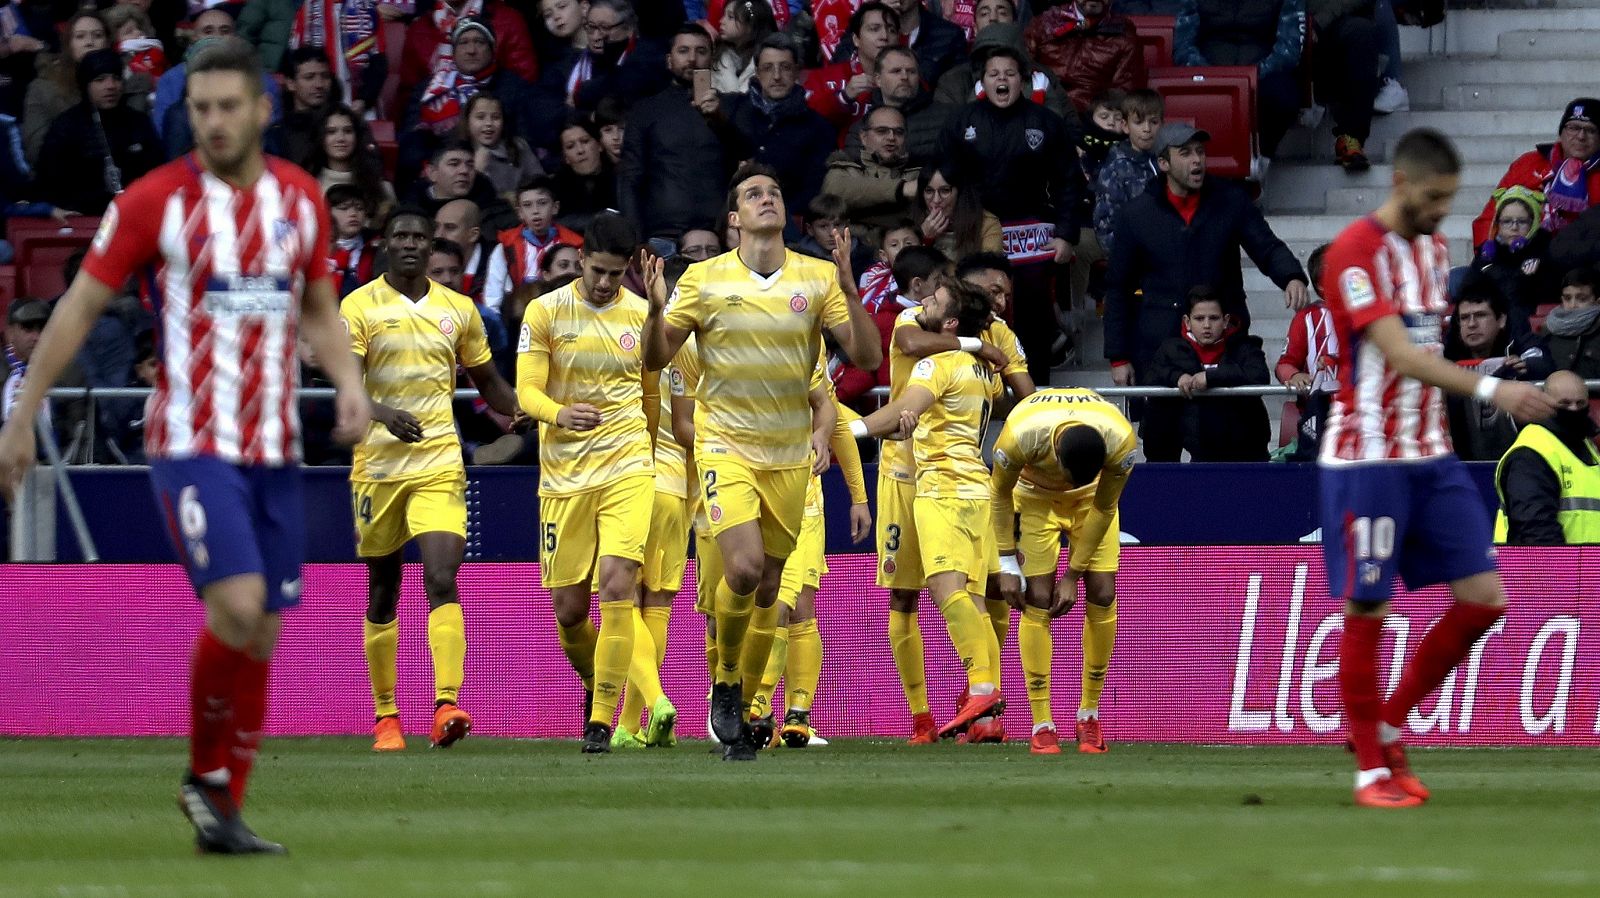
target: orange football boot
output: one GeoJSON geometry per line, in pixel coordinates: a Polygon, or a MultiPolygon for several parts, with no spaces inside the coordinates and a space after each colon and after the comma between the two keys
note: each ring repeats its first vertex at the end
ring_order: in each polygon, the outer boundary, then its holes
{"type": "Polygon", "coordinates": [[[989,743],[993,744],[1004,743],[1005,739],[1005,733],[1003,723],[998,717],[989,717],[982,720],[976,721],[969,727],[966,734],[968,743],[989,743]]]}
{"type": "Polygon", "coordinates": [[[910,745],[927,745],[936,744],[939,740],[937,724],[929,711],[913,715],[912,719],[913,727],[913,734],[906,742],[910,745]]]}
{"type": "Polygon", "coordinates": [[[1406,808],[1417,807],[1423,804],[1422,799],[1405,791],[1391,778],[1383,778],[1372,783],[1363,788],[1356,789],[1354,793],[1354,802],[1358,807],[1381,808],[1406,808]]]}
{"type": "Polygon", "coordinates": [[[1076,729],[1079,752],[1093,754],[1106,753],[1109,749],[1104,741],[1098,717],[1091,717],[1077,722],[1076,729]]]}
{"type": "Polygon", "coordinates": [[[373,752],[393,752],[402,751],[406,748],[400,719],[396,716],[386,716],[378,719],[373,727],[374,741],[372,748],[373,752]]]}
{"type": "Polygon", "coordinates": [[[1040,728],[1032,734],[1030,741],[1030,753],[1044,755],[1058,755],[1062,753],[1059,744],[1059,737],[1056,729],[1053,725],[1040,728]]]}
{"type": "Polygon", "coordinates": [[[1002,694],[997,690],[991,693],[980,695],[970,695],[958,714],[938,730],[939,736],[946,736],[963,730],[979,718],[1003,713],[1005,706],[1005,700],[1002,694]]]}
{"type": "Polygon", "coordinates": [[[436,707],[434,722],[431,734],[431,744],[437,748],[447,748],[466,736],[470,731],[472,723],[469,715],[453,703],[445,702],[436,707]]]}
{"type": "Polygon", "coordinates": [[[1403,744],[1397,742],[1383,747],[1385,761],[1391,772],[1391,781],[1402,791],[1422,801],[1426,801],[1430,796],[1430,791],[1414,773],[1410,767],[1403,744]]]}

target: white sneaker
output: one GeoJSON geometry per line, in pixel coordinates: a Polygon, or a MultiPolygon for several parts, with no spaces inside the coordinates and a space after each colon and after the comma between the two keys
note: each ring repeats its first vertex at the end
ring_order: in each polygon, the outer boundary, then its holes
{"type": "Polygon", "coordinates": [[[1373,102],[1373,109],[1375,113],[1384,115],[1410,110],[1409,94],[1402,84],[1393,79],[1385,79],[1373,102]]]}
{"type": "Polygon", "coordinates": [[[1268,158],[1259,156],[1252,159],[1248,180],[1264,185],[1269,168],[1272,160],[1268,158]]]}

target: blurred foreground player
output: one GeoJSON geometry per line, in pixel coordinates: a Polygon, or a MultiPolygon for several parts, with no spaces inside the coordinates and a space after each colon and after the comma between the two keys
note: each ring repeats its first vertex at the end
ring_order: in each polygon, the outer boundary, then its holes
{"type": "Polygon", "coordinates": [[[1443,680],[1504,612],[1506,597],[1496,566],[1489,519],[1466,469],[1451,452],[1443,393],[1476,397],[1524,420],[1549,418],[1555,402],[1533,385],[1478,375],[1442,359],[1448,266],[1448,243],[1437,231],[1459,187],[1461,159],[1440,133],[1421,128],[1405,135],[1395,147],[1392,192],[1376,212],[1344,229],[1327,251],[1322,289],[1342,347],[1349,347],[1320,447],[1321,517],[1330,593],[1347,601],[1340,653],[1340,685],[1358,769],[1353,797],[1360,807],[1400,808],[1421,805],[1429,792],[1411,771],[1401,742],[1407,714],[1443,680]],[[1377,670],[1382,629],[1397,574],[1409,590],[1447,582],[1456,602],[1422,640],[1392,696],[1383,701],[1377,670]]]}
{"type": "Polygon", "coordinates": [[[368,402],[337,315],[337,300],[326,259],[328,216],[316,181],[291,164],[262,156],[261,137],[272,111],[262,90],[259,61],[245,42],[229,37],[201,51],[187,65],[186,103],[198,148],[136,182],[110,206],[81,271],[58,307],[35,352],[16,412],[0,434],[0,483],[10,490],[34,456],[33,420],[45,395],[110,300],[137,270],[150,272],[164,363],[148,403],[146,441],[154,490],[175,545],[207,612],[195,649],[191,678],[191,761],[178,798],[202,853],[283,853],[283,847],[258,837],[241,820],[240,809],[264,722],[269,662],[281,628],[280,612],[300,602],[305,513],[301,491],[299,424],[295,401],[297,324],[336,388],[337,440],[350,444],[367,430],[368,402]]]}
{"type": "Polygon", "coordinates": [[[483,322],[471,299],[427,278],[433,223],[419,210],[400,209],[389,218],[384,235],[388,272],[347,295],[340,306],[354,353],[362,362],[374,420],[356,450],[350,477],[359,556],[367,564],[369,589],[364,628],[364,646],[372,686],[375,714],[373,751],[400,751],[405,745],[396,697],[399,624],[397,616],[405,542],[414,540],[420,552],[429,607],[428,642],[435,674],[435,710],[430,742],[445,749],[470,732],[472,718],[458,706],[466,648],[465,628],[456,578],[466,550],[466,476],[452,409],[458,360],[491,408],[511,418],[518,415],[515,393],[493,364],[483,322]]]}

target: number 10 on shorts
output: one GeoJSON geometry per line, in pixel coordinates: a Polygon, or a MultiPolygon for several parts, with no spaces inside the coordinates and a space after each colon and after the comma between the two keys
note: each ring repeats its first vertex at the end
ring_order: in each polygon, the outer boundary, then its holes
{"type": "Polygon", "coordinates": [[[1349,536],[1355,559],[1359,561],[1387,561],[1393,554],[1396,528],[1393,518],[1385,516],[1376,518],[1366,517],[1356,518],[1349,523],[1349,536]]]}

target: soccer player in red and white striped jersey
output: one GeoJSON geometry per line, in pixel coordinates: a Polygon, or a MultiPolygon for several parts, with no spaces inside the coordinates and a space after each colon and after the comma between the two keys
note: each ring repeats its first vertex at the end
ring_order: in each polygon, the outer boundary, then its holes
{"type": "Polygon", "coordinates": [[[1458,188],[1461,162],[1450,142],[1436,131],[1418,130],[1406,134],[1395,147],[1392,191],[1382,207],[1339,234],[1325,255],[1322,289],[1342,349],[1338,391],[1323,434],[1320,457],[1321,515],[1325,562],[1331,594],[1347,602],[1340,650],[1340,684],[1356,765],[1355,804],[1370,807],[1413,807],[1425,801],[1429,792],[1410,770],[1401,740],[1408,713],[1438,686],[1504,612],[1506,597],[1496,566],[1487,510],[1450,444],[1443,403],[1445,392],[1481,398],[1524,420],[1548,418],[1554,402],[1531,384],[1485,378],[1442,359],[1448,264],[1447,242],[1437,233],[1458,188]],[[1392,695],[1384,702],[1378,684],[1378,649],[1396,575],[1410,589],[1447,582],[1456,602],[1424,639],[1392,695]]]}
{"type": "Polygon", "coordinates": [[[268,665],[281,626],[280,611],[299,604],[304,544],[296,386],[298,382],[297,339],[299,330],[338,389],[336,438],[351,443],[365,431],[370,408],[343,329],[326,258],[328,218],[316,180],[291,164],[263,156],[260,139],[272,113],[253,49],[235,38],[202,50],[188,65],[186,101],[198,148],[132,184],[111,206],[79,273],[42,336],[15,413],[0,432],[0,487],[12,488],[34,455],[33,419],[48,390],[112,297],[136,275],[156,312],[163,365],[147,408],[146,446],[153,485],[176,551],[205,607],[205,624],[195,647],[191,684],[191,761],[178,801],[196,829],[197,848],[205,853],[281,853],[283,847],[255,836],[238,814],[265,718],[268,665]]]}

